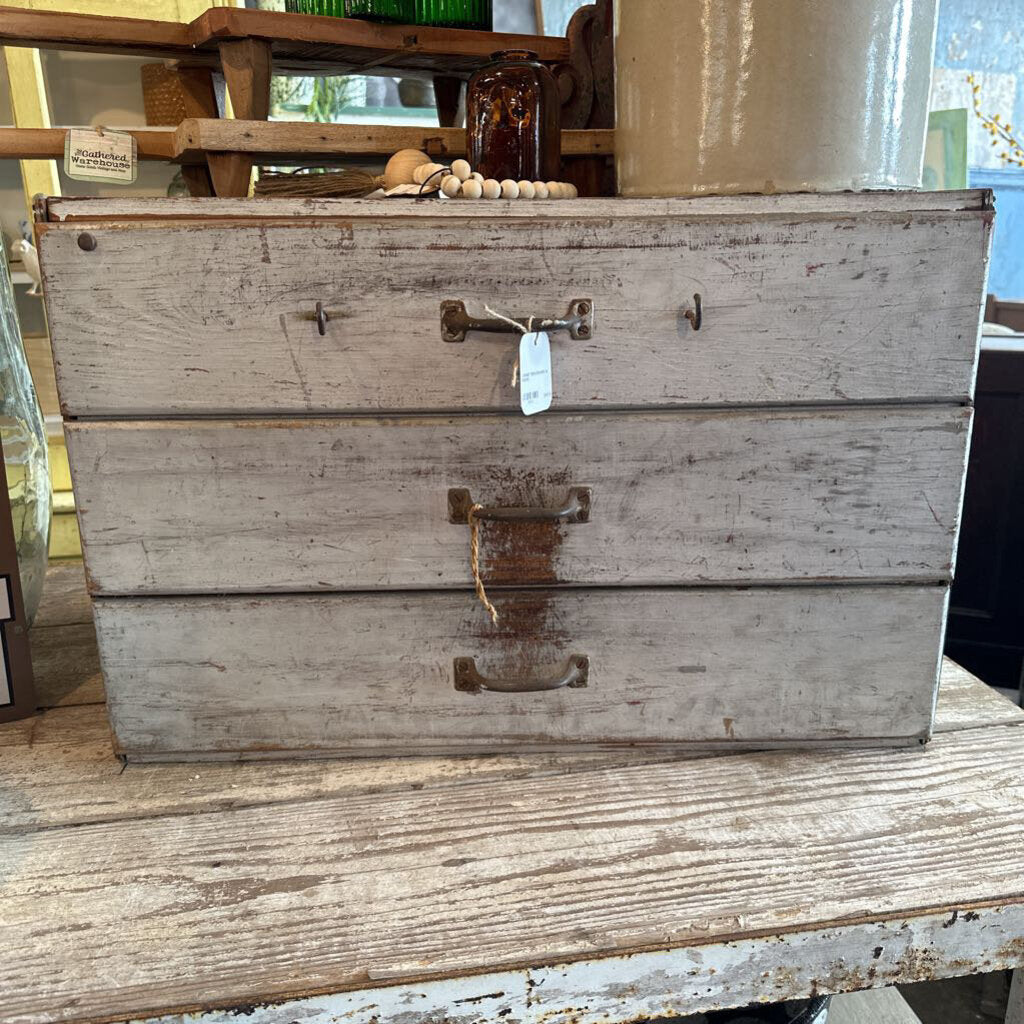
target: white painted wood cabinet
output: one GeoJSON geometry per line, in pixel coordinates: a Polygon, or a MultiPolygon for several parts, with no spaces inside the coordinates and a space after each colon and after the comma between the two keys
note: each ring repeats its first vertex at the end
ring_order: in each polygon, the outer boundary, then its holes
{"type": "Polygon", "coordinates": [[[38,232],[53,345],[116,741],[129,758],[168,758],[548,748],[565,744],[711,746],[922,742],[929,734],[948,585],[954,560],[992,211],[986,192],[530,203],[55,200],[38,232]],[[553,410],[524,419],[512,381],[518,334],[490,329],[491,311],[518,319],[553,319],[553,410]],[[529,511],[530,519],[480,525],[480,565],[500,619],[494,625],[473,593],[467,502],[529,511]]]}

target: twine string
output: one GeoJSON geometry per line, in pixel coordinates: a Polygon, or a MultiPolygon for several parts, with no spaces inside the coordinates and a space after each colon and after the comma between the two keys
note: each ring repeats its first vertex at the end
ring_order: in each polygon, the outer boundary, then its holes
{"type": "MultiPolygon", "coordinates": [[[[484,308],[487,313],[493,317],[501,321],[510,325],[523,334],[532,333],[534,318],[532,315],[528,321],[528,325],[525,329],[522,324],[506,316],[491,309],[489,306],[485,305],[484,308]]],[[[517,354],[513,368],[511,379],[511,387],[515,389],[518,385],[518,378],[520,366],[519,358],[517,354]]]]}
{"type": "MultiPolygon", "coordinates": [[[[493,624],[498,625],[499,613],[488,597],[481,574],[479,554],[480,544],[480,521],[477,514],[484,506],[475,502],[468,511],[467,518],[471,531],[471,568],[475,586],[476,596],[489,615],[493,624]]],[[[484,309],[491,316],[511,326],[524,335],[533,332],[534,316],[529,318],[527,327],[485,305],[484,309]]],[[[517,355],[513,369],[511,385],[514,389],[518,385],[519,359],[517,355]]]]}
{"type": "Polygon", "coordinates": [[[498,625],[499,613],[488,597],[484,585],[480,570],[479,559],[479,537],[480,521],[477,517],[477,513],[484,507],[477,503],[472,505],[467,514],[467,518],[471,529],[471,565],[475,586],[476,595],[491,619],[493,625],[498,625]]]}

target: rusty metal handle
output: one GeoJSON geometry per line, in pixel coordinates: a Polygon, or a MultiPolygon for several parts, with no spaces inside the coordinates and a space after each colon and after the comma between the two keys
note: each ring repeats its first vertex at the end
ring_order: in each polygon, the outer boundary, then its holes
{"type": "MultiPolygon", "coordinates": [[[[591,505],[591,488],[571,488],[568,497],[560,506],[554,508],[536,507],[483,507],[473,513],[473,519],[490,522],[538,522],[583,523],[589,522],[591,505]]],[[[470,490],[463,488],[451,488],[448,492],[449,523],[464,524],[469,523],[469,512],[474,504],[470,490]]]]}
{"type": "Polygon", "coordinates": [[[441,303],[441,332],[444,342],[463,342],[468,331],[517,335],[528,330],[552,332],[559,331],[568,331],[573,339],[587,339],[593,336],[595,327],[593,302],[589,299],[572,300],[565,318],[551,318],[539,316],[516,317],[505,320],[495,318],[470,316],[461,300],[446,300],[441,303]]]}
{"type": "Polygon", "coordinates": [[[479,693],[483,691],[510,693],[519,693],[551,691],[566,688],[583,688],[587,686],[589,673],[589,657],[585,655],[571,655],[565,670],[559,676],[548,679],[527,678],[523,679],[488,679],[480,674],[473,658],[465,657],[456,658],[454,662],[455,689],[466,693],[479,693]]]}

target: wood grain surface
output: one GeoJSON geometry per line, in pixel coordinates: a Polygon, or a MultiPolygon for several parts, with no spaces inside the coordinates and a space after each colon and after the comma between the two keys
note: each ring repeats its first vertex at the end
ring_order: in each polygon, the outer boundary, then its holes
{"type": "MultiPolygon", "coordinates": [[[[569,209],[558,203],[535,202],[529,205],[529,217],[564,219],[569,214],[574,218],[599,219],[712,216],[750,217],[823,215],[847,217],[866,214],[994,212],[994,199],[990,189],[974,189],[933,192],[901,191],[870,191],[854,193],[819,193],[655,199],[579,199],[569,209]]],[[[52,197],[47,208],[50,222],[164,219],[177,220],[219,218],[256,220],[297,218],[323,220],[381,215],[379,202],[370,200],[297,198],[241,200],[135,197],[52,197]]],[[[389,205],[389,217],[431,219],[440,215],[493,220],[497,210],[504,220],[507,213],[522,206],[482,203],[439,210],[433,203],[402,204],[400,211],[389,205]]]]}
{"type": "MultiPolygon", "coordinates": [[[[0,729],[0,934],[5,954],[3,1017],[12,1024],[160,1017],[160,1024],[181,1024],[180,1009],[202,1010],[207,1024],[398,1020],[424,1024],[442,1017],[456,1024],[582,1024],[702,1010],[1021,964],[1024,912],[1014,836],[1024,818],[1022,712],[963,671],[946,662],[937,710],[938,739],[925,750],[735,755],[686,762],[639,752],[204,765],[122,765],[112,754],[102,705],[62,707],[0,729]]],[[[61,650],[62,626],[39,631],[45,654],[61,650]]],[[[44,597],[43,616],[51,620],[66,588],[53,586],[44,597]]],[[[50,572],[67,583],[73,570],[50,572]]]]}
{"type": "Polygon", "coordinates": [[[483,505],[561,507],[572,487],[592,488],[590,522],[563,524],[485,524],[481,532],[482,567],[489,585],[551,584],[629,585],[868,579],[941,581],[950,577],[970,413],[963,407],[918,406],[794,411],[612,413],[586,416],[498,417],[68,423],[68,444],[92,589],[106,594],[470,587],[469,527],[449,522],[448,489],[465,488],[483,505]]]}
{"type": "MultiPolygon", "coordinates": [[[[514,409],[519,399],[512,382],[516,335],[471,333],[463,344],[442,341],[440,304],[461,299],[473,315],[563,317],[574,299],[591,299],[597,320],[589,340],[553,333],[556,408],[966,399],[971,393],[990,225],[986,211],[918,211],[913,200],[878,200],[889,212],[865,213],[830,196],[838,208],[833,213],[785,213],[785,204],[745,202],[731,215],[701,212],[727,206],[606,201],[494,203],[491,217],[462,212],[473,203],[430,203],[434,216],[389,214],[378,201],[338,205],[333,221],[222,222],[212,209],[201,225],[152,219],[90,225],[95,250],[78,248],[79,223],[40,225],[39,240],[58,382],[66,412],[72,416],[514,409]],[[695,332],[685,317],[702,295],[704,325],[695,332]],[[312,319],[317,301],[329,312],[323,338],[312,319]]],[[[242,217],[282,207],[260,200],[235,208],[242,217]]],[[[81,204],[98,215],[104,205],[81,204]]]]}
{"type": "MultiPolygon", "coordinates": [[[[595,769],[578,775],[463,783],[443,790],[427,789],[14,833],[2,838],[6,1016],[12,1024],[58,1020],[103,1020],[352,989],[363,989],[358,1006],[378,1002],[365,990],[420,979],[605,958],[590,986],[565,984],[539,994],[542,1004],[564,1015],[575,997],[594,998],[598,1017],[616,976],[617,955],[646,950],[681,950],[674,963],[704,972],[689,957],[725,941],[770,934],[785,957],[770,969],[790,967],[805,992],[814,928],[830,933],[820,979],[825,991],[870,985],[871,944],[883,946],[874,964],[880,976],[962,972],[985,959],[1000,966],[1023,959],[1013,946],[1019,915],[999,929],[998,915],[977,904],[1019,903],[1024,884],[1017,840],[1024,809],[1024,744],[1018,727],[942,736],[927,751],[762,755],[595,769]],[[909,922],[940,908],[947,923],[970,911],[961,932],[912,933],[909,922]],[[909,939],[908,960],[890,958],[909,939]],[[967,925],[979,916],[988,936],[967,925]]],[[[642,990],[648,997],[699,1007],[701,996],[649,972],[642,990]]],[[[747,968],[730,962],[715,986],[752,978],[747,968]]]]}
{"type": "Polygon", "coordinates": [[[946,592],[940,587],[779,588],[775,589],[507,591],[495,599],[502,619],[493,627],[472,592],[264,598],[101,599],[95,606],[112,720],[119,750],[134,758],[188,759],[205,755],[304,755],[334,752],[451,753],[509,749],[559,749],[565,744],[692,743],[726,747],[857,741],[862,744],[917,741],[929,733],[946,592]],[[573,654],[590,657],[588,686],[536,693],[464,693],[454,688],[453,659],[472,656],[484,677],[541,680],[559,675],[573,654]]]}

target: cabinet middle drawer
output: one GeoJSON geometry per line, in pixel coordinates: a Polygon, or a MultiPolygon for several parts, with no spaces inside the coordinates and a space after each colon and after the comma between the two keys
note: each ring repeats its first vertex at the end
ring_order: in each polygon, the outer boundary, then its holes
{"type": "Polygon", "coordinates": [[[551,584],[615,586],[825,580],[945,581],[951,573],[970,411],[957,405],[791,411],[612,413],[527,419],[488,416],[341,419],[68,423],[67,432],[87,562],[94,593],[116,594],[463,588],[472,586],[470,563],[471,518],[478,519],[480,570],[488,586],[551,584]]]}

